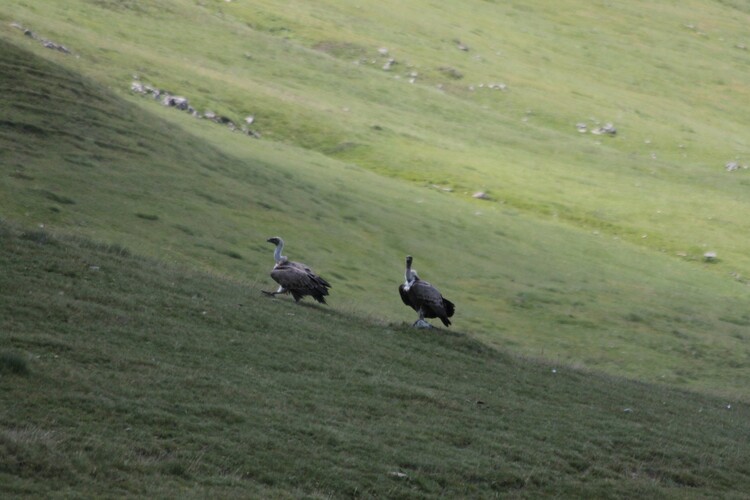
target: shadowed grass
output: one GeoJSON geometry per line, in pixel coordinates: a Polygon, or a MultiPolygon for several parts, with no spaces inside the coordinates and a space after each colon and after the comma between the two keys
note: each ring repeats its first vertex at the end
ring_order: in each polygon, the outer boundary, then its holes
{"type": "Polygon", "coordinates": [[[27,377],[0,375],[0,493],[17,496],[169,495],[177,490],[188,496],[326,497],[373,496],[425,498],[507,496],[534,498],[542,496],[630,498],[634,497],[735,496],[750,488],[748,407],[744,403],[655,386],[523,358],[490,347],[458,331],[413,329],[403,323],[376,323],[320,306],[263,297],[255,287],[137,257],[127,256],[81,238],[55,235],[55,245],[43,245],[21,238],[21,229],[2,223],[3,244],[0,248],[0,343],[35,361],[27,377]]]}
{"type": "Polygon", "coordinates": [[[27,375],[29,372],[28,364],[25,358],[17,353],[1,351],[0,354],[0,372],[4,372],[12,374],[27,375]]]}

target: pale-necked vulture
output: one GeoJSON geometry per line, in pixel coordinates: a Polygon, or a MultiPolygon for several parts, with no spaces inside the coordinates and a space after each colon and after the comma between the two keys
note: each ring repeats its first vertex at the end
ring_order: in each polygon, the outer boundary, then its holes
{"type": "Polygon", "coordinates": [[[438,290],[429,283],[420,279],[417,275],[416,270],[411,270],[412,260],[412,256],[407,256],[406,261],[405,283],[399,285],[399,291],[402,301],[407,305],[413,308],[419,314],[419,318],[413,325],[417,327],[428,328],[432,326],[423,318],[439,318],[447,328],[451,323],[448,318],[452,317],[455,311],[455,307],[452,302],[444,298],[438,290]]]}
{"type": "Polygon", "coordinates": [[[272,237],[266,241],[277,246],[274,252],[275,264],[270,274],[273,280],[279,284],[278,290],[274,292],[262,291],[268,295],[274,296],[277,294],[290,293],[297,302],[305,296],[309,295],[319,302],[325,304],[325,298],[329,293],[328,289],[332,286],[324,279],[317,275],[307,266],[301,263],[290,261],[281,254],[285,242],[279,237],[272,237]]]}

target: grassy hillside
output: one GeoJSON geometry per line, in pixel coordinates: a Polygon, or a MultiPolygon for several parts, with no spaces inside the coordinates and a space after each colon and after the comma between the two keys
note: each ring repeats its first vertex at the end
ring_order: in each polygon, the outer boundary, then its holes
{"type": "Polygon", "coordinates": [[[67,230],[126,247],[133,251],[270,287],[271,247],[264,240],[275,233],[287,238],[289,256],[309,263],[335,285],[331,303],[335,309],[392,320],[413,320],[414,315],[400,303],[395,288],[402,278],[403,258],[408,252],[416,256],[416,267],[459,305],[455,327],[496,345],[516,347],[520,352],[637,377],[745,397],[748,391],[741,376],[750,359],[746,329],[748,291],[743,282],[705,271],[706,267],[636,247],[624,241],[534,218],[506,206],[455,197],[442,191],[391,180],[313,152],[265,140],[258,141],[171,109],[153,105],[141,110],[91,80],[4,43],[1,102],[8,113],[0,135],[4,174],[0,180],[4,216],[24,223],[67,230]]]}
{"type": "Polygon", "coordinates": [[[742,497],[750,488],[747,372],[750,367],[749,257],[746,253],[748,161],[747,9],[737,2],[597,3],[569,0],[560,3],[471,1],[450,6],[405,2],[154,0],[11,1],[0,7],[0,490],[4,496],[73,496],[430,497],[742,497]],[[334,285],[327,308],[267,297],[274,234],[286,238],[288,257],[306,262],[334,285]],[[426,332],[409,328],[417,315],[402,304],[396,292],[407,253],[415,256],[415,267],[458,305],[452,328],[426,332]],[[201,115],[209,110],[240,125],[251,114],[257,139],[129,90],[135,74],[139,82],[186,97],[201,115]],[[612,121],[616,136],[577,132],[579,121],[590,129],[612,121]],[[66,46],[68,53],[43,47],[44,39],[66,46]],[[738,161],[738,171],[726,172],[727,161],[738,161]]]}
{"type": "Polygon", "coordinates": [[[257,287],[132,256],[127,249],[2,222],[0,226],[0,333],[0,491],[4,497],[90,496],[138,496],[307,498],[365,496],[412,498],[506,496],[528,498],[550,495],[569,497],[741,498],[750,488],[748,405],[524,359],[492,349],[461,333],[417,331],[400,322],[374,323],[330,308],[302,305],[260,297],[257,287]]]}
{"type": "Polygon", "coordinates": [[[707,250],[719,253],[721,274],[750,275],[750,259],[745,251],[748,172],[726,173],[723,166],[731,160],[748,165],[748,93],[747,9],[736,2],[629,2],[616,5],[567,0],[550,9],[547,2],[472,2],[459,6],[437,6],[428,2],[319,2],[289,1],[281,8],[276,2],[145,0],[128,2],[74,0],[70,2],[11,2],[2,9],[4,37],[18,40],[21,32],[6,24],[15,21],[71,48],[76,56],[56,58],[119,91],[126,93],[133,73],[159,87],[188,96],[199,111],[209,109],[239,120],[252,113],[263,138],[282,141],[336,156],[378,172],[423,183],[449,187],[462,196],[480,190],[489,191],[497,203],[622,238],[678,258],[698,261],[707,250]],[[577,133],[576,123],[594,126],[612,121],[619,132],[614,138],[577,133]],[[381,69],[390,57],[396,61],[388,72],[381,69]],[[488,88],[503,83],[507,91],[488,88]]]}

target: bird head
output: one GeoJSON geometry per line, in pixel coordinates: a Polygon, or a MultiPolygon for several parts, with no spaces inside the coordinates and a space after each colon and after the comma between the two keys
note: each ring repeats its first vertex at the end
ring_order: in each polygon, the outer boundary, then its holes
{"type": "Polygon", "coordinates": [[[267,238],[267,242],[271,243],[275,245],[278,245],[284,241],[279,237],[272,237],[268,239],[267,238]]]}

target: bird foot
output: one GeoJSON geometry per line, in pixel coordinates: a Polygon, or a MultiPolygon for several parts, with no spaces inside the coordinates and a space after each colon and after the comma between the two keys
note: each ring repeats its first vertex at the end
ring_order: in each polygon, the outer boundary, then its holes
{"type": "Polygon", "coordinates": [[[276,293],[277,292],[271,292],[263,290],[261,290],[262,293],[266,295],[271,297],[275,297],[276,293]]]}
{"type": "Polygon", "coordinates": [[[423,319],[418,319],[413,325],[413,327],[423,329],[430,329],[434,327],[429,323],[423,319]]]}

